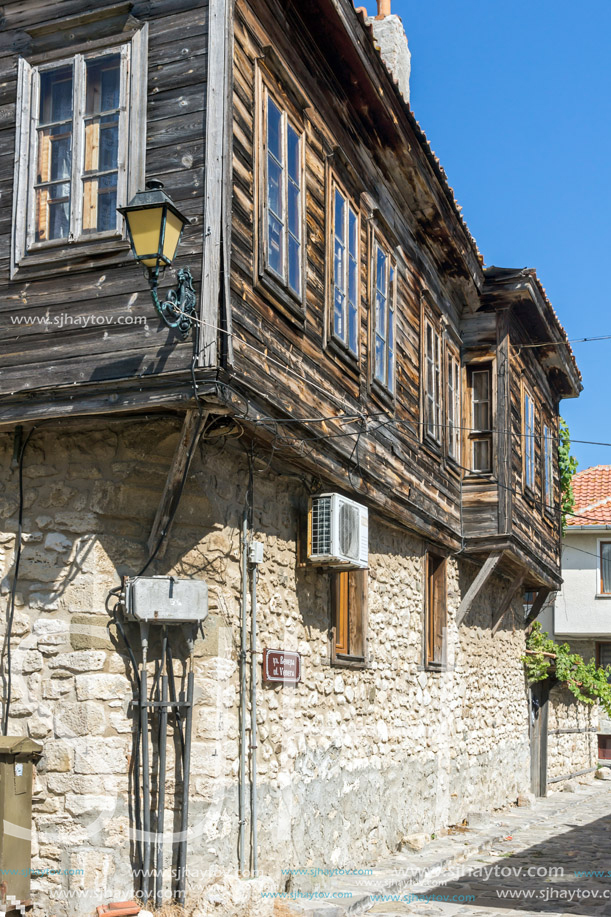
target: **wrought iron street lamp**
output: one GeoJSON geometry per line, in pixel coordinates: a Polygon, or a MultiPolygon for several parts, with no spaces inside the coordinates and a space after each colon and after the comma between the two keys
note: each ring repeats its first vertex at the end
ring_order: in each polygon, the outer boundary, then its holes
{"type": "Polygon", "coordinates": [[[144,191],[137,192],[127,206],[118,208],[126,220],[132,251],[135,258],[147,269],[153,302],[159,315],[168,326],[177,330],[185,340],[193,324],[196,300],[191,272],[188,268],[180,268],[177,274],[178,284],[177,290],[170,290],[161,302],[158,295],[159,276],[174,259],[184,226],[189,222],[189,218],[182,214],[163,189],[163,182],[156,180],[149,180],[144,191]]]}

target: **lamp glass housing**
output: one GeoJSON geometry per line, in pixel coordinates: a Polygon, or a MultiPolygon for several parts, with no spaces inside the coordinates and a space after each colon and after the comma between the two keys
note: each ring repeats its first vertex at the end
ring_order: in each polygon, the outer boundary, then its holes
{"type": "Polygon", "coordinates": [[[126,219],[132,250],[135,258],[151,271],[157,271],[171,264],[175,256],[184,226],[189,220],[177,208],[165,193],[161,182],[151,181],[144,192],[138,192],[126,207],[118,208],[126,219]]]}
{"type": "Polygon", "coordinates": [[[154,268],[157,264],[157,259],[159,250],[163,219],[164,207],[157,207],[127,211],[125,215],[129,230],[133,252],[136,259],[149,268],[154,268]]]}

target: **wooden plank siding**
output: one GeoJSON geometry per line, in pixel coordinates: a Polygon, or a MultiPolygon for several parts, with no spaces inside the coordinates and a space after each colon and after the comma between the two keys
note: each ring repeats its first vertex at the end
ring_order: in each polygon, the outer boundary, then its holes
{"type": "MultiPolygon", "coordinates": [[[[108,26],[108,19],[91,19],[91,4],[78,0],[10,2],[3,5],[2,42],[0,48],[0,321],[3,331],[0,342],[0,395],[84,383],[190,370],[193,343],[184,343],[156,317],[147,282],[125,243],[108,256],[82,258],[75,247],[65,246],[75,260],[42,266],[37,275],[9,278],[9,256],[11,245],[13,178],[18,56],[42,55],[56,47],[64,47],[67,58],[72,53],[64,31],[46,33],[45,22],[60,26],[66,17],[84,17],[84,24],[73,26],[74,42],[95,42],[108,26]],[[115,323],[118,316],[147,316],[147,327],[115,323]],[[15,315],[36,321],[46,318],[47,324],[13,324],[15,315]],[[98,316],[99,325],[68,324],[62,317],[83,322],[98,316]]],[[[206,0],[149,0],[124,5],[134,21],[148,24],[148,83],[140,94],[146,101],[146,176],[162,178],[169,194],[191,219],[184,233],[175,264],[161,284],[162,291],[174,284],[174,268],[191,267],[197,290],[201,271],[208,10],[206,0]]],[[[96,3],[96,14],[105,15],[121,4],[96,3]]]]}
{"type": "MultiPolygon", "coordinates": [[[[89,5],[82,0],[6,0],[0,38],[0,338],[0,394],[8,423],[40,416],[45,402],[53,416],[120,409],[109,400],[116,390],[125,405],[167,404],[173,386],[179,408],[193,407],[190,370],[194,353],[199,357],[198,378],[210,410],[234,411],[261,452],[281,456],[427,539],[444,557],[450,552],[500,557],[497,571],[516,578],[516,567],[527,569],[525,585],[553,587],[558,578],[558,481],[556,477],[553,514],[543,507],[541,425],[543,413],[557,436],[558,400],[578,392],[577,370],[567,350],[525,350],[520,345],[562,333],[550,307],[532,279],[515,272],[482,268],[481,258],[460,216],[440,166],[382,62],[371,35],[349,0],[209,0],[140,0],[89,5]],[[115,23],[146,22],[148,27],[148,78],[140,98],[146,98],[146,176],[162,179],[170,196],[189,217],[174,267],[192,269],[204,330],[184,343],[156,317],[146,281],[124,242],[105,254],[78,255],[78,245],[67,243],[58,253],[64,260],[10,277],[18,60],[62,49],[69,16],[74,43],[93,48],[115,23]],[[305,203],[302,242],[305,248],[303,298],[298,302],[261,274],[262,120],[259,95],[264,81],[303,131],[305,203]],[[358,213],[358,352],[355,356],[333,338],[331,307],[333,253],[329,231],[332,180],[337,180],[358,213]],[[396,267],[395,388],[390,394],[372,378],[374,305],[371,246],[376,232],[396,267]],[[492,466],[490,473],[471,474],[468,367],[475,362],[491,366],[492,466]],[[427,320],[442,340],[441,407],[438,435],[429,435],[424,426],[425,329],[427,320]],[[525,380],[538,399],[534,495],[524,494],[521,390],[525,380]],[[450,457],[447,352],[461,364],[462,382],[461,454],[450,457]],[[147,317],[147,327],[115,323],[125,314],[147,317]],[[100,316],[103,324],[76,325],[65,318],[100,316]],[[207,131],[207,104],[211,100],[215,129],[207,131]],[[14,324],[14,316],[26,316],[30,324],[14,324]]],[[[174,283],[171,269],[161,291],[174,283]]]]}
{"type": "MultiPolygon", "coordinates": [[[[425,291],[457,330],[460,305],[454,302],[429,244],[415,244],[415,220],[384,172],[383,154],[366,131],[357,131],[343,90],[316,46],[316,41],[290,11],[265,2],[253,7],[239,0],[236,7],[234,59],[232,297],[232,317],[236,334],[235,375],[268,413],[330,416],[356,410],[371,418],[365,424],[326,425],[327,432],[355,431],[350,436],[331,438],[316,454],[326,449],[354,477],[377,479],[377,490],[394,494],[396,512],[417,529],[437,524],[439,539],[455,544],[459,536],[460,475],[447,461],[446,451],[425,445],[420,427],[421,299],[425,291]],[[269,45],[281,60],[290,61],[286,80],[295,80],[309,103],[305,111],[306,163],[307,276],[304,322],[292,318],[258,282],[256,244],[258,216],[255,189],[258,166],[256,115],[256,70],[269,45]],[[361,207],[359,263],[360,303],[359,360],[344,359],[338,349],[329,344],[329,315],[326,294],[331,258],[327,251],[327,171],[335,161],[332,151],[339,146],[362,181],[363,191],[374,195],[381,215],[378,221],[382,234],[388,224],[405,255],[397,260],[396,400],[391,404],[378,394],[370,379],[370,227],[379,217],[369,220],[366,206],[361,207]],[[391,422],[376,433],[357,438],[358,430],[373,429],[386,419],[391,422]],[[302,380],[282,370],[289,366],[302,380]]],[[[282,90],[282,74],[276,78],[282,90]]]]}

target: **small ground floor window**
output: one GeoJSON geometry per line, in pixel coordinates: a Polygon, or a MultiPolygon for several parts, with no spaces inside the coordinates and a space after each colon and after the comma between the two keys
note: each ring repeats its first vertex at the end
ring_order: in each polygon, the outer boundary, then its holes
{"type": "Polygon", "coordinates": [[[599,760],[611,760],[611,735],[598,735],[598,754],[599,760]]]}

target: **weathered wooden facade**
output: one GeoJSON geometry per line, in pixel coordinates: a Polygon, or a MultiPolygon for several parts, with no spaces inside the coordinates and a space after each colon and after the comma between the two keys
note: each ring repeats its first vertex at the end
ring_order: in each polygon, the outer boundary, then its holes
{"type": "Polygon", "coordinates": [[[91,814],[79,796],[95,793],[92,774],[100,773],[123,804],[129,795],[121,780],[135,759],[110,764],[101,742],[129,740],[132,724],[116,698],[131,694],[131,662],[118,636],[112,646],[89,641],[87,660],[72,613],[107,623],[102,603],[121,577],[142,568],[209,579],[218,636],[214,654],[203,641],[196,673],[215,725],[201,723],[195,766],[198,815],[224,823],[209,843],[196,833],[192,848],[202,866],[236,866],[236,759],[217,765],[237,740],[237,633],[242,596],[239,570],[244,504],[250,538],[260,537],[272,556],[260,579],[261,640],[286,640],[308,660],[293,699],[267,688],[262,699],[261,775],[263,868],[274,871],[292,825],[293,866],[324,856],[317,821],[332,820],[352,769],[363,783],[341,806],[346,829],[334,863],[380,855],[411,829],[431,831],[465,817],[477,797],[497,806],[526,785],[521,761],[528,741],[527,707],[519,656],[522,629],[503,628],[509,608],[522,626],[522,592],[537,591],[533,618],[548,593],[559,586],[559,484],[556,452],[559,401],[579,394],[580,376],[564,332],[534,272],[485,268],[441,167],[373,41],[370,23],[348,0],[139,0],[91,5],[81,0],[5,0],[0,17],[0,436],[7,480],[5,531],[18,535],[24,496],[10,467],[26,462],[26,528],[35,546],[21,575],[9,551],[5,573],[18,581],[22,610],[42,649],[27,690],[41,706],[35,716],[23,701],[10,723],[47,743],[45,780],[56,801],[36,814],[37,825],[67,832],[40,852],[41,864],[88,862],[88,843],[125,876],[131,809],[119,810],[125,823],[70,851],[72,828],[91,814]],[[171,198],[189,217],[173,268],[191,268],[198,302],[196,324],[186,343],[158,318],[116,211],[150,178],[162,179],[171,198]],[[306,563],[302,532],[310,495],[335,490],[369,508],[371,565],[368,573],[326,573],[306,563]],[[391,791],[412,802],[378,826],[368,821],[367,842],[357,835],[373,799],[391,791]],[[44,719],[57,700],[86,705],[92,726],[71,713],[71,732],[44,719]],[[72,735],[93,741],[101,772],[64,745],[72,735]],[[70,569],[47,563],[45,550],[61,553],[62,537],[77,553],[70,569]],[[279,700],[294,720],[316,718],[283,737],[277,721],[279,700]],[[99,545],[94,564],[76,550],[90,536],[99,545]],[[448,697],[454,711],[451,739],[443,740],[448,697]],[[55,663],[63,627],[73,649],[55,663]],[[362,731],[341,745],[342,720],[362,731]],[[283,792],[293,780],[298,800],[286,806],[283,792]],[[317,801],[312,812],[304,801],[309,783],[317,801]],[[258,487],[263,505],[254,511],[252,494],[258,487]],[[223,798],[210,802],[212,780],[223,798]]]}

